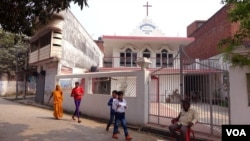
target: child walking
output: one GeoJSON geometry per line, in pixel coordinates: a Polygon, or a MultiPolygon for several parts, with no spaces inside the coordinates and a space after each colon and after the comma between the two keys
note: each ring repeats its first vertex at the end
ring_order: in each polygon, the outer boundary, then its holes
{"type": "Polygon", "coordinates": [[[124,130],[125,137],[126,141],[128,141],[132,140],[132,138],[128,133],[127,125],[125,117],[125,110],[127,109],[127,105],[126,101],[123,97],[124,94],[123,91],[119,91],[117,92],[118,98],[116,99],[114,99],[112,108],[115,110],[115,123],[114,127],[113,134],[112,138],[118,139],[118,126],[119,120],[124,130]]]}
{"type": "Polygon", "coordinates": [[[111,124],[113,123],[115,115],[115,110],[113,109],[112,108],[113,103],[114,99],[117,99],[117,91],[115,90],[112,91],[112,96],[109,100],[107,104],[109,107],[110,105],[110,117],[109,122],[108,122],[106,127],[106,131],[108,131],[111,124]]]}

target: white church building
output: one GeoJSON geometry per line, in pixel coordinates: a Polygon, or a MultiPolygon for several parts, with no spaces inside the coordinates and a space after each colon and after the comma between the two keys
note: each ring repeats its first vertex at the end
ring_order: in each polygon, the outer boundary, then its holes
{"type": "Polygon", "coordinates": [[[137,68],[136,61],[137,60],[144,57],[149,58],[152,63],[149,66],[149,68],[156,68],[167,67],[171,68],[176,67],[171,62],[177,54],[180,46],[182,45],[184,46],[190,43],[194,40],[193,38],[179,37],[166,37],[162,31],[152,21],[149,17],[145,17],[139,25],[133,31],[130,35],[126,36],[112,35],[103,35],[102,39],[104,43],[104,63],[103,68],[104,70],[109,68],[116,69],[130,69],[137,68]]]}
{"type": "MultiPolygon", "coordinates": [[[[103,72],[108,71],[134,71],[140,69],[137,63],[137,61],[145,57],[150,61],[150,63],[147,68],[151,73],[156,70],[162,68],[163,72],[164,71],[180,70],[179,55],[178,53],[180,46],[185,46],[194,41],[194,38],[178,37],[166,37],[164,33],[160,29],[147,15],[136,27],[128,36],[110,35],[104,35],[102,36],[104,52],[103,67],[98,70],[103,72]]],[[[170,86],[166,89],[164,85],[164,89],[160,87],[151,91],[157,91],[159,88],[157,95],[162,94],[168,95],[172,93],[176,89],[180,90],[180,79],[177,75],[174,80],[170,86]]],[[[165,95],[161,98],[157,101],[165,101],[165,95]]],[[[162,78],[158,81],[166,81],[167,78],[162,78]]],[[[154,81],[157,78],[152,77],[154,81]]],[[[159,84],[165,85],[163,82],[159,84]]]]}

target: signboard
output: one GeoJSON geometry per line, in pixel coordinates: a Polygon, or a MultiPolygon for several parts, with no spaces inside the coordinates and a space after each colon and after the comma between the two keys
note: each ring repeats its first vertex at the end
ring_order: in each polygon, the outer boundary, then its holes
{"type": "Polygon", "coordinates": [[[61,68],[61,73],[64,74],[72,74],[73,73],[73,69],[69,67],[65,66],[62,65],[61,68]]]}
{"type": "Polygon", "coordinates": [[[147,23],[145,23],[143,24],[139,27],[141,31],[145,33],[146,34],[150,34],[156,27],[154,25],[147,23]]]}

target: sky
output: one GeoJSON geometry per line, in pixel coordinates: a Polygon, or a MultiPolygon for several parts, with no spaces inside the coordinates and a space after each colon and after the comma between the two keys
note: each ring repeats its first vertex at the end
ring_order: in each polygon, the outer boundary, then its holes
{"type": "Polygon", "coordinates": [[[148,16],[159,29],[168,37],[186,37],[186,27],[196,20],[207,20],[215,14],[219,10],[224,6],[221,4],[221,0],[88,0],[89,7],[85,7],[81,10],[79,6],[72,4],[70,9],[75,16],[94,40],[98,39],[98,37],[105,35],[113,35],[128,36],[142,21],[146,16],[146,7],[142,6],[148,4],[152,6],[148,8],[148,16]]]}

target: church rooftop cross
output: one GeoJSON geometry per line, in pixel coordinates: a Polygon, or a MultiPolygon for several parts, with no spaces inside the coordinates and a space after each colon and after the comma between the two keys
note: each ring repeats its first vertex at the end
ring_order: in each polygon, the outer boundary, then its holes
{"type": "Polygon", "coordinates": [[[148,1],[146,5],[143,5],[143,7],[146,7],[146,16],[148,16],[148,8],[153,6],[151,5],[150,4],[149,6],[148,1]]]}

